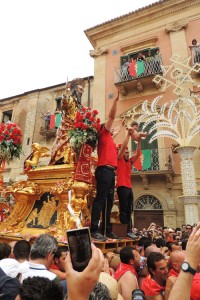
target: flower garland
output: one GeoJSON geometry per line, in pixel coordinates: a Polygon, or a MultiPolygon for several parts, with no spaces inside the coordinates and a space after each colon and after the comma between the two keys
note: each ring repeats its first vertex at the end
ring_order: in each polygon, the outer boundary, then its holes
{"type": "Polygon", "coordinates": [[[81,111],[76,112],[76,117],[74,125],[74,129],[70,129],[68,132],[69,140],[70,144],[74,149],[76,152],[80,150],[81,145],[84,143],[89,144],[93,149],[96,147],[99,135],[100,127],[100,118],[97,118],[98,113],[97,109],[92,111],[90,107],[83,107],[81,111]]]}
{"type": "Polygon", "coordinates": [[[15,157],[20,158],[20,154],[22,153],[22,134],[21,129],[14,123],[9,122],[5,123],[0,124],[0,161],[4,161],[8,163],[14,159],[15,157]]]}

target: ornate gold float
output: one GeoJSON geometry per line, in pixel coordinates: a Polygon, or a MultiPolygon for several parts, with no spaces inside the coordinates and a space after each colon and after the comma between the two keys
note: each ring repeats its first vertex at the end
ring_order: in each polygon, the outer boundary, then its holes
{"type": "Polygon", "coordinates": [[[15,200],[15,205],[13,211],[4,221],[0,223],[0,235],[4,237],[11,237],[16,238],[21,237],[28,232],[34,237],[42,233],[49,233],[53,235],[60,241],[65,241],[66,230],[88,225],[90,221],[90,207],[95,194],[94,178],[93,173],[96,160],[91,158],[92,150],[90,145],[83,145],[78,157],[75,152],[69,141],[68,131],[74,127],[74,122],[77,111],[81,109],[79,90],[83,83],[79,80],[71,81],[71,86],[67,85],[66,92],[62,99],[62,120],[57,132],[56,138],[50,154],[48,148],[42,147],[37,143],[32,144],[32,152],[25,161],[24,166],[24,173],[28,176],[27,180],[20,181],[12,185],[7,187],[5,194],[12,194],[15,200]],[[38,167],[40,158],[45,156],[51,156],[49,166],[38,167]],[[83,159],[84,164],[80,163],[83,159]]]}

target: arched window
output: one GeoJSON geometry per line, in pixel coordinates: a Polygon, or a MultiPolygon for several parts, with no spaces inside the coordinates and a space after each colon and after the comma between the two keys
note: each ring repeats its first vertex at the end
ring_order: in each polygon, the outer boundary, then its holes
{"type": "Polygon", "coordinates": [[[162,205],[159,200],[155,197],[151,195],[143,195],[145,196],[141,196],[138,200],[136,204],[136,205],[135,209],[142,210],[163,210],[162,205]]]}

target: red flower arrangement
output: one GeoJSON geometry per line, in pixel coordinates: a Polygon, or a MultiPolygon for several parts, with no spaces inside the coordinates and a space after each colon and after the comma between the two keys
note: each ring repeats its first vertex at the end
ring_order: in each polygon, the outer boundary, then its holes
{"type": "Polygon", "coordinates": [[[97,118],[98,113],[97,109],[92,111],[90,107],[83,107],[81,111],[76,112],[76,117],[74,125],[74,129],[71,129],[68,131],[69,139],[71,145],[76,151],[80,149],[81,145],[84,143],[89,144],[93,149],[96,147],[99,135],[100,127],[100,120],[101,119],[97,118]]]}
{"type": "Polygon", "coordinates": [[[21,153],[22,153],[22,133],[20,128],[14,123],[8,122],[10,123],[2,123],[0,126],[0,161],[5,161],[8,163],[13,160],[14,156],[15,157],[19,158],[21,153]]]}

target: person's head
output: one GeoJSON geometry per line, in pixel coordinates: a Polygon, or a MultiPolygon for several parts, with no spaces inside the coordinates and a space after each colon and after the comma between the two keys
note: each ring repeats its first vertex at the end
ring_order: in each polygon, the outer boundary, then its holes
{"type": "Polygon", "coordinates": [[[153,244],[149,246],[145,249],[144,254],[144,256],[147,257],[153,252],[157,252],[160,253],[160,248],[159,248],[154,244],[153,244]]]}
{"type": "Polygon", "coordinates": [[[185,252],[183,251],[176,250],[178,251],[173,251],[170,255],[170,266],[175,272],[179,273],[181,269],[181,265],[182,263],[185,259],[185,252]]]}
{"type": "Polygon", "coordinates": [[[63,298],[63,290],[62,286],[53,280],[51,281],[50,279],[41,277],[27,277],[29,278],[23,280],[23,284],[21,286],[20,285],[18,298],[15,299],[18,300],[62,300],[63,298]]]}
{"type": "Polygon", "coordinates": [[[31,247],[30,258],[32,260],[43,259],[44,261],[45,266],[48,267],[52,264],[54,255],[57,250],[57,246],[58,244],[56,239],[52,236],[48,234],[41,234],[36,240],[31,247]]]}
{"type": "Polygon", "coordinates": [[[0,260],[5,259],[3,258],[8,258],[10,256],[11,252],[11,246],[9,244],[5,243],[0,243],[0,260]]]}
{"type": "Polygon", "coordinates": [[[165,239],[161,238],[159,238],[155,240],[155,243],[158,248],[162,248],[162,247],[166,246],[166,242],[165,239]]]}
{"type": "Polygon", "coordinates": [[[197,45],[197,40],[195,39],[192,40],[192,45],[195,45],[193,46],[197,45]]]}
{"type": "Polygon", "coordinates": [[[57,249],[57,250],[54,255],[54,261],[55,265],[59,268],[60,271],[65,272],[65,260],[67,253],[68,248],[64,246],[59,246],[57,249]]]}
{"type": "Polygon", "coordinates": [[[138,129],[138,123],[135,121],[134,121],[129,125],[136,130],[138,129]]]}
{"type": "Polygon", "coordinates": [[[148,270],[151,275],[155,281],[161,284],[163,284],[166,280],[168,276],[168,271],[167,262],[163,254],[156,252],[151,252],[147,258],[147,264],[148,270]]]}
{"type": "Polygon", "coordinates": [[[97,283],[94,288],[92,292],[89,296],[88,300],[94,300],[98,299],[107,300],[112,300],[112,297],[111,299],[110,294],[107,286],[101,282],[97,282],[97,283]]]}
{"type": "Polygon", "coordinates": [[[130,153],[128,149],[129,148],[125,149],[125,151],[123,157],[125,161],[129,161],[129,155],[130,153]]]}
{"type": "Polygon", "coordinates": [[[173,237],[174,241],[177,242],[181,242],[181,237],[180,236],[175,234],[173,237]]]}
{"type": "Polygon", "coordinates": [[[19,242],[18,240],[13,249],[13,253],[16,260],[20,261],[20,262],[25,260],[29,260],[30,250],[31,247],[29,242],[25,240],[20,240],[19,242]]]}
{"type": "Polygon", "coordinates": [[[149,58],[151,55],[151,51],[149,49],[148,54],[149,58]]]}
{"type": "Polygon", "coordinates": [[[193,227],[189,224],[187,224],[185,230],[189,235],[192,233],[193,227]]]}
{"type": "Polygon", "coordinates": [[[124,247],[123,247],[120,252],[120,259],[122,263],[127,264],[132,266],[136,269],[138,269],[140,266],[140,256],[139,252],[132,247],[128,246],[124,247]]]}

